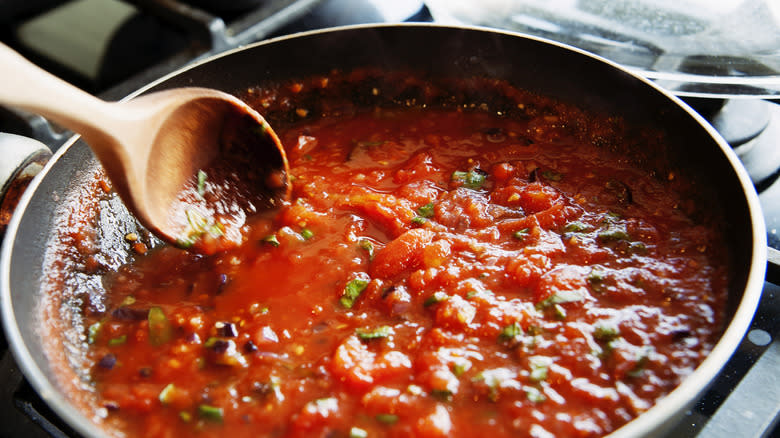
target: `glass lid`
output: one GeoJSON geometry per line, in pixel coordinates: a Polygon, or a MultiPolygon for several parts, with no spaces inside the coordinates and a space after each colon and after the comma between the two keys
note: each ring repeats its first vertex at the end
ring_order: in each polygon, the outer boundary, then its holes
{"type": "Polygon", "coordinates": [[[780,0],[466,0],[425,0],[434,18],[438,22],[476,25],[511,30],[555,40],[595,53],[625,66],[649,78],[678,95],[709,97],[780,97],[780,0]]]}

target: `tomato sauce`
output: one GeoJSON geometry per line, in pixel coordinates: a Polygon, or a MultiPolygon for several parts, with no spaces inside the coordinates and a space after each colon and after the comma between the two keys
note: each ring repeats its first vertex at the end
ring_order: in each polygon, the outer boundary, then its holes
{"type": "Polygon", "coordinates": [[[135,256],[133,261],[105,275],[105,311],[86,314],[90,382],[108,418],[130,436],[289,437],[600,436],[613,431],[656,404],[705,358],[720,333],[728,278],[717,231],[686,212],[687,201],[674,189],[680,177],[671,173],[658,178],[611,151],[583,139],[561,115],[547,114],[521,119],[476,109],[403,106],[308,115],[277,129],[289,157],[294,194],[290,203],[251,222],[241,247],[206,257],[163,245],[135,256]]]}

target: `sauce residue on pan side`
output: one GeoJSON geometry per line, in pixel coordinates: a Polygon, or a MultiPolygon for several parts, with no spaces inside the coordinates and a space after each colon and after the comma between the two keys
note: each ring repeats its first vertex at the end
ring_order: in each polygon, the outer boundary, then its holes
{"type": "Polygon", "coordinates": [[[506,117],[475,108],[376,107],[365,110],[343,109],[301,119],[276,129],[287,149],[293,180],[293,198],[276,213],[252,221],[243,246],[205,258],[162,245],[103,275],[106,292],[100,311],[85,311],[84,336],[90,362],[89,377],[107,421],[131,436],[491,436],[602,436],[643,413],[676,386],[707,356],[721,330],[728,277],[719,232],[700,217],[691,218],[692,203],[679,194],[680,175],[658,178],[585,138],[602,130],[547,111],[525,118],[506,117]]]}

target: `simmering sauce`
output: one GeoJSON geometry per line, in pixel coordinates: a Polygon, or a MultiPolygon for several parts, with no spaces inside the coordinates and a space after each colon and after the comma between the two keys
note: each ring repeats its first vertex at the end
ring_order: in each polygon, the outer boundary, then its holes
{"type": "Polygon", "coordinates": [[[85,315],[90,381],[109,420],[131,436],[286,437],[602,436],[643,413],[669,392],[705,358],[720,333],[727,278],[717,232],[686,214],[688,203],[674,189],[678,175],[656,177],[574,133],[568,120],[552,113],[521,119],[472,108],[382,107],[309,116],[277,130],[287,150],[293,181],[292,202],[250,223],[242,246],[207,257],[161,245],[104,277],[105,310],[85,315]]]}

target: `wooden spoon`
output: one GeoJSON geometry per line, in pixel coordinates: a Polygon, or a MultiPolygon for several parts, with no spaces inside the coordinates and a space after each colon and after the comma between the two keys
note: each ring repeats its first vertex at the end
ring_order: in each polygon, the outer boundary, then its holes
{"type": "Polygon", "coordinates": [[[148,94],[125,102],[106,102],[80,90],[37,67],[9,48],[0,44],[0,102],[42,115],[80,134],[100,161],[117,193],[142,225],[164,240],[177,245],[209,253],[240,243],[242,228],[247,217],[275,205],[289,196],[290,188],[288,163],[279,139],[261,115],[234,96],[215,90],[200,88],[182,88],[148,94]]]}

